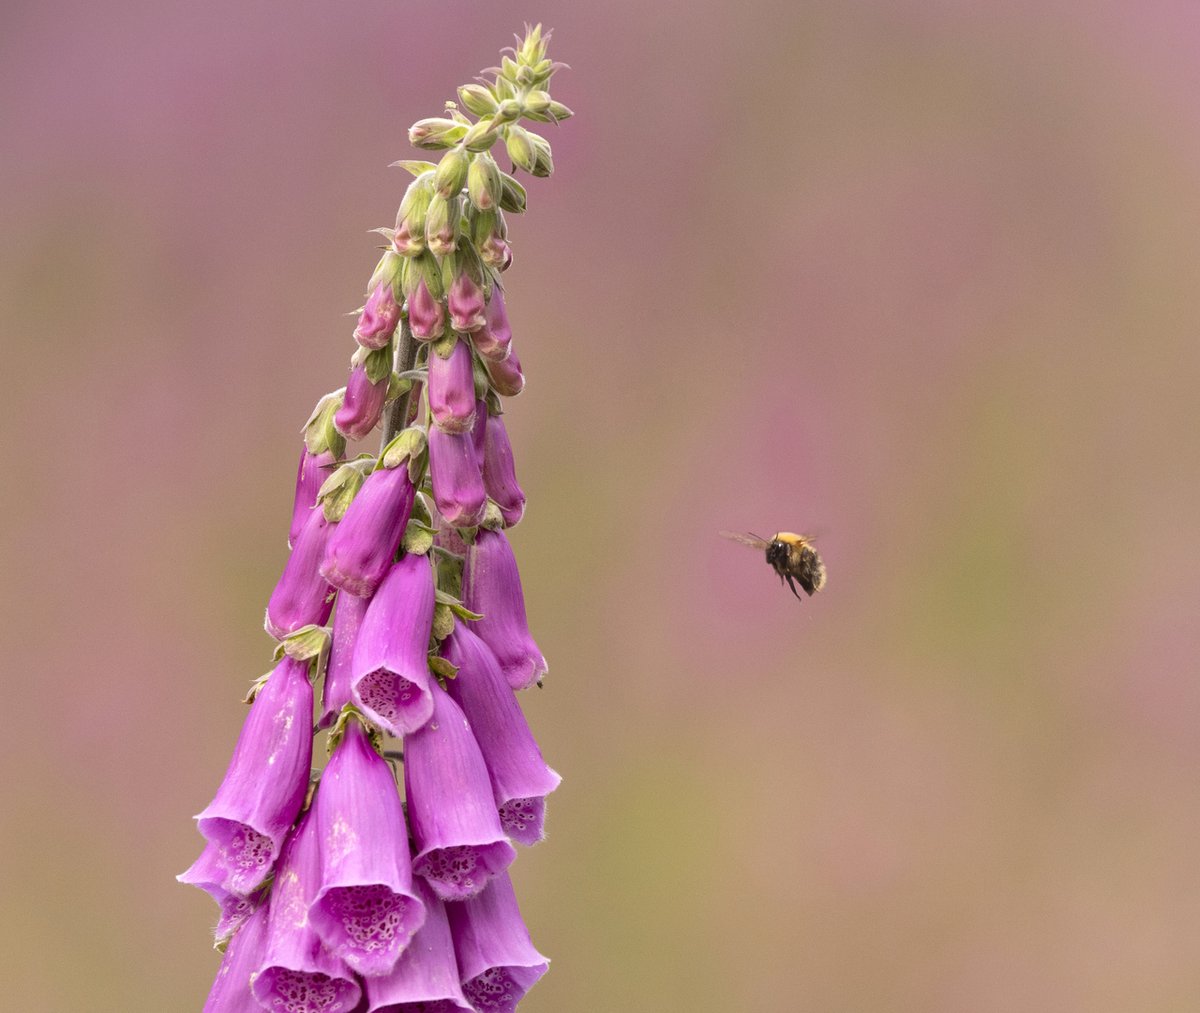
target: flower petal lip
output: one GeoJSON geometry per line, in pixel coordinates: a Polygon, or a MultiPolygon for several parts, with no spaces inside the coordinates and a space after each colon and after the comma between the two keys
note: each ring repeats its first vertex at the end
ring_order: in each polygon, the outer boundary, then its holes
{"type": "Polygon", "coordinates": [[[389,377],[385,376],[376,383],[372,383],[363,365],[357,365],[351,372],[343,402],[334,415],[334,424],[338,431],[349,439],[361,439],[368,435],[379,423],[389,387],[389,377]]]}
{"type": "Polygon", "coordinates": [[[512,1012],[527,992],[548,970],[549,962],[533,945],[521,916],[509,876],[505,873],[493,878],[483,892],[461,904],[448,906],[448,913],[465,994],[477,1010],[512,1012]]]}
{"type": "Polygon", "coordinates": [[[364,978],[364,987],[370,1011],[398,1013],[415,1008],[440,1013],[473,1013],[474,1009],[463,996],[448,918],[444,906],[421,877],[414,879],[414,888],[425,906],[426,918],[388,975],[364,978]]]}
{"type": "Polygon", "coordinates": [[[516,478],[514,460],[511,445],[501,416],[488,415],[486,422],[482,460],[482,471],[485,488],[488,495],[499,507],[505,526],[511,527],[519,523],[524,514],[526,498],[516,478]]]}
{"type": "Polygon", "coordinates": [[[486,506],[486,493],[472,433],[449,433],[434,425],[429,431],[429,447],[430,475],[435,503],[438,510],[447,523],[455,527],[477,526],[482,520],[486,506]]]}
{"type": "Polygon", "coordinates": [[[433,712],[427,654],[434,607],[433,575],[430,560],[425,556],[406,554],[389,571],[368,607],[357,636],[351,663],[351,689],[353,702],[373,721],[391,734],[400,737],[416,731],[428,721],[433,712]]]}
{"type": "Polygon", "coordinates": [[[418,340],[429,341],[442,336],[445,324],[445,309],[442,303],[433,296],[422,277],[407,301],[408,305],[409,323],[412,334],[418,340]]]}
{"type": "Polygon", "coordinates": [[[414,873],[424,876],[435,893],[443,900],[462,900],[479,892],[489,879],[509,866],[516,855],[500,824],[487,768],[463,712],[437,683],[431,685],[435,711],[427,725],[405,739],[404,779],[409,819],[417,852],[413,862],[414,873]]]}
{"type": "Polygon", "coordinates": [[[406,467],[389,468],[377,467],[367,478],[328,538],[319,572],[329,584],[358,597],[371,597],[390,569],[410,516],[416,494],[406,467]]]}
{"type": "Polygon", "coordinates": [[[336,600],[332,633],[332,639],[323,686],[322,703],[322,713],[318,722],[318,728],[325,728],[333,724],[344,705],[351,701],[352,658],[355,641],[370,599],[348,594],[339,594],[336,600]]]}
{"type": "Polygon", "coordinates": [[[467,333],[477,331],[486,325],[485,311],[486,307],[483,289],[464,271],[455,278],[447,294],[448,306],[452,327],[457,331],[467,333]]]}
{"type": "Polygon", "coordinates": [[[506,397],[513,397],[523,392],[525,381],[520,362],[515,352],[510,350],[510,354],[502,360],[497,360],[484,356],[483,362],[492,384],[497,393],[506,397]]]}
{"type": "Polygon", "coordinates": [[[498,362],[508,358],[511,351],[512,332],[508,319],[502,291],[497,284],[493,290],[492,296],[486,307],[484,317],[484,326],[470,336],[475,348],[485,359],[498,362]]]}
{"type": "Polygon", "coordinates": [[[332,610],[333,590],[319,573],[319,568],[324,556],[330,525],[321,509],[313,509],[309,514],[290,554],[268,604],[264,626],[271,636],[280,639],[306,625],[324,625],[332,610]]]}
{"type": "Polygon", "coordinates": [[[358,973],[369,976],[388,973],[423,922],[426,908],[413,888],[406,822],[395,779],[387,762],[371,747],[361,723],[351,719],[323,774],[313,809],[321,856],[321,886],[308,912],[313,927],[328,949],[358,973]]]}
{"type": "Polygon", "coordinates": [[[463,574],[463,600],[469,609],[484,616],[473,625],[473,632],[492,649],[510,686],[517,690],[529,687],[544,677],[548,670],[545,659],[529,632],[519,574],[513,552],[503,532],[481,528],[469,550],[463,574]]]}
{"type": "Polygon", "coordinates": [[[470,346],[461,340],[456,342],[450,356],[444,359],[436,353],[431,353],[428,363],[429,373],[428,388],[430,411],[436,426],[447,432],[460,433],[471,430],[476,420],[476,400],[470,346]]]}
{"type": "Polygon", "coordinates": [[[227,773],[211,804],[196,817],[201,834],[216,847],[225,875],[220,885],[226,891],[244,896],[261,886],[275,864],[288,831],[303,803],[311,771],[313,690],[308,677],[308,662],[285,657],[274,669],[253,702],[238,739],[227,773]]]}
{"type": "Polygon", "coordinates": [[[468,720],[488,769],[503,828],[510,838],[524,845],[533,845],[544,838],[545,797],[561,783],[561,777],[546,764],[518,703],[490,648],[464,624],[459,624],[444,643],[444,655],[459,669],[456,677],[448,682],[448,691],[468,720]]]}
{"type": "Polygon", "coordinates": [[[207,892],[217,903],[221,913],[213,934],[216,942],[227,939],[233,935],[259,905],[257,893],[246,896],[230,892],[222,885],[226,878],[224,864],[221,859],[221,847],[210,841],[190,868],[176,877],[177,881],[189,885],[193,885],[207,892]]]}
{"type": "Polygon", "coordinates": [[[327,951],[309,921],[309,908],[319,887],[320,875],[320,849],[311,809],[299,820],[285,847],[271,892],[265,954],[251,987],[256,999],[266,1010],[282,1010],[290,1013],[350,1013],[360,1001],[361,990],[354,976],[345,963],[327,951]]]}
{"type": "Polygon", "coordinates": [[[267,905],[257,907],[233,935],[227,946],[219,969],[203,1009],[203,1013],[261,1013],[262,1008],[252,994],[251,979],[261,964],[264,954],[268,922],[267,905]]]}

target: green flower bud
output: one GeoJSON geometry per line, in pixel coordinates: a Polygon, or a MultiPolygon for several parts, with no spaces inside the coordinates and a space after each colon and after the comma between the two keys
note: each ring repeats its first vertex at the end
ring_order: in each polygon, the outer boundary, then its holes
{"type": "Polygon", "coordinates": [[[467,186],[469,198],[473,206],[480,211],[492,210],[499,201],[503,188],[500,171],[494,159],[488,153],[481,153],[472,161],[467,176],[467,186]]]}
{"type": "Polygon", "coordinates": [[[553,171],[553,167],[550,144],[546,139],[535,133],[527,132],[534,154],[534,165],[529,171],[536,177],[549,177],[553,171]]]}
{"type": "Polygon", "coordinates": [[[480,84],[469,84],[459,87],[458,92],[462,104],[473,114],[481,117],[490,115],[496,111],[498,107],[497,101],[489,88],[480,84]]]}
{"type": "Polygon", "coordinates": [[[494,122],[500,125],[511,123],[520,118],[522,110],[521,103],[514,98],[507,98],[500,102],[498,110],[494,117],[494,122]]]}
{"type": "Polygon", "coordinates": [[[560,102],[552,100],[547,111],[549,116],[556,122],[571,118],[574,114],[572,110],[564,104],[560,102]]]}
{"type": "Polygon", "coordinates": [[[461,199],[456,196],[448,199],[436,193],[430,204],[426,218],[425,239],[427,249],[437,257],[443,257],[453,252],[456,247],[460,224],[461,208],[461,199]]]}
{"type": "Polygon", "coordinates": [[[514,213],[522,213],[526,210],[527,202],[526,188],[513,177],[503,172],[501,173],[502,189],[500,204],[502,210],[514,213]]]}
{"type": "Polygon", "coordinates": [[[471,160],[467,152],[461,147],[457,147],[444,154],[435,173],[433,185],[437,195],[444,198],[449,198],[459,193],[466,184],[468,170],[471,160]]]}
{"type": "Polygon", "coordinates": [[[425,247],[425,228],[428,209],[434,195],[434,172],[426,172],[413,181],[407,189],[398,211],[393,244],[397,252],[407,257],[419,254],[425,247]]]}
{"type": "Polygon", "coordinates": [[[463,147],[472,152],[485,151],[491,148],[499,137],[499,128],[492,119],[485,117],[469,128],[463,138],[462,143],[463,147]]]}
{"type": "Polygon", "coordinates": [[[433,117],[420,120],[409,128],[409,141],[416,147],[424,149],[442,149],[451,147],[461,140],[467,129],[465,125],[453,119],[433,117]]]}
{"type": "Polygon", "coordinates": [[[514,165],[528,172],[532,173],[536,163],[536,154],[528,131],[516,124],[511,124],[506,131],[506,148],[508,156],[514,165]]]}
{"type": "Polygon", "coordinates": [[[549,108],[551,100],[547,92],[540,90],[534,90],[529,92],[524,101],[524,109],[525,113],[540,114],[546,113],[549,108]]]}

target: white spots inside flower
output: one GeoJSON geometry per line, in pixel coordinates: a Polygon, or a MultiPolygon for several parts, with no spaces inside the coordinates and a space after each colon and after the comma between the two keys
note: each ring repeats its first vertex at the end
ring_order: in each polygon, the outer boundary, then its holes
{"type": "Polygon", "coordinates": [[[221,904],[221,915],[213,935],[218,939],[227,938],[233,934],[255,909],[255,902],[248,898],[230,894],[224,898],[221,904]]]}
{"type": "Polygon", "coordinates": [[[416,685],[385,668],[379,668],[364,676],[356,686],[363,707],[375,713],[384,723],[396,726],[403,713],[420,701],[421,693],[416,685]]]}
{"type": "Polygon", "coordinates": [[[284,968],[275,970],[267,1009],[281,1013],[341,1013],[351,1008],[340,994],[339,982],[324,973],[306,973],[284,968]]]}
{"type": "Polygon", "coordinates": [[[405,940],[406,915],[413,903],[410,899],[395,893],[382,884],[372,884],[335,889],[326,894],[323,904],[340,924],[344,935],[342,941],[349,951],[348,957],[361,957],[397,949],[405,940]]]}
{"type": "Polygon", "coordinates": [[[465,997],[479,1013],[511,1013],[524,994],[524,990],[514,981],[506,967],[492,967],[465,984],[463,988],[465,997]]]}
{"type": "Polygon", "coordinates": [[[502,827],[507,836],[522,844],[531,845],[541,840],[544,821],[545,800],[540,797],[510,799],[499,807],[499,815],[502,827]]]}
{"type": "Polygon", "coordinates": [[[432,850],[414,865],[414,871],[426,878],[442,897],[466,898],[478,892],[486,882],[486,871],[480,868],[479,856],[475,847],[467,845],[432,850]]]}
{"type": "Polygon", "coordinates": [[[238,823],[230,836],[227,847],[227,853],[240,875],[248,872],[265,870],[272,863],[274,847],[272,840],[244,824],[238,823]]]}

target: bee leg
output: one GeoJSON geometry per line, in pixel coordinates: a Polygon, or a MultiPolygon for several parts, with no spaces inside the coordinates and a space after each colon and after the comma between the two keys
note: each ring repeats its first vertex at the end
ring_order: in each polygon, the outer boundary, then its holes
{"type": "Polygon", "coordinates": [[[802,602],[803,600],[797,591],[795,585],[793,578],[789,573],[786,577],[786,581],[792,592],[797,599],[802,602]]]}

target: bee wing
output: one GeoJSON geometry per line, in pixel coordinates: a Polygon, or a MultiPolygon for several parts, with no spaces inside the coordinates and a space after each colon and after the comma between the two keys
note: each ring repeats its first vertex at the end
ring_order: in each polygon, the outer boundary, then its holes
{"type": "Polygon", "coordinates": [[[769,546],[770,542],[757,536],[747,533],[741,533],[725,531],[719,532],[721,536],[758,550],[764,550],[769,546]]]}

